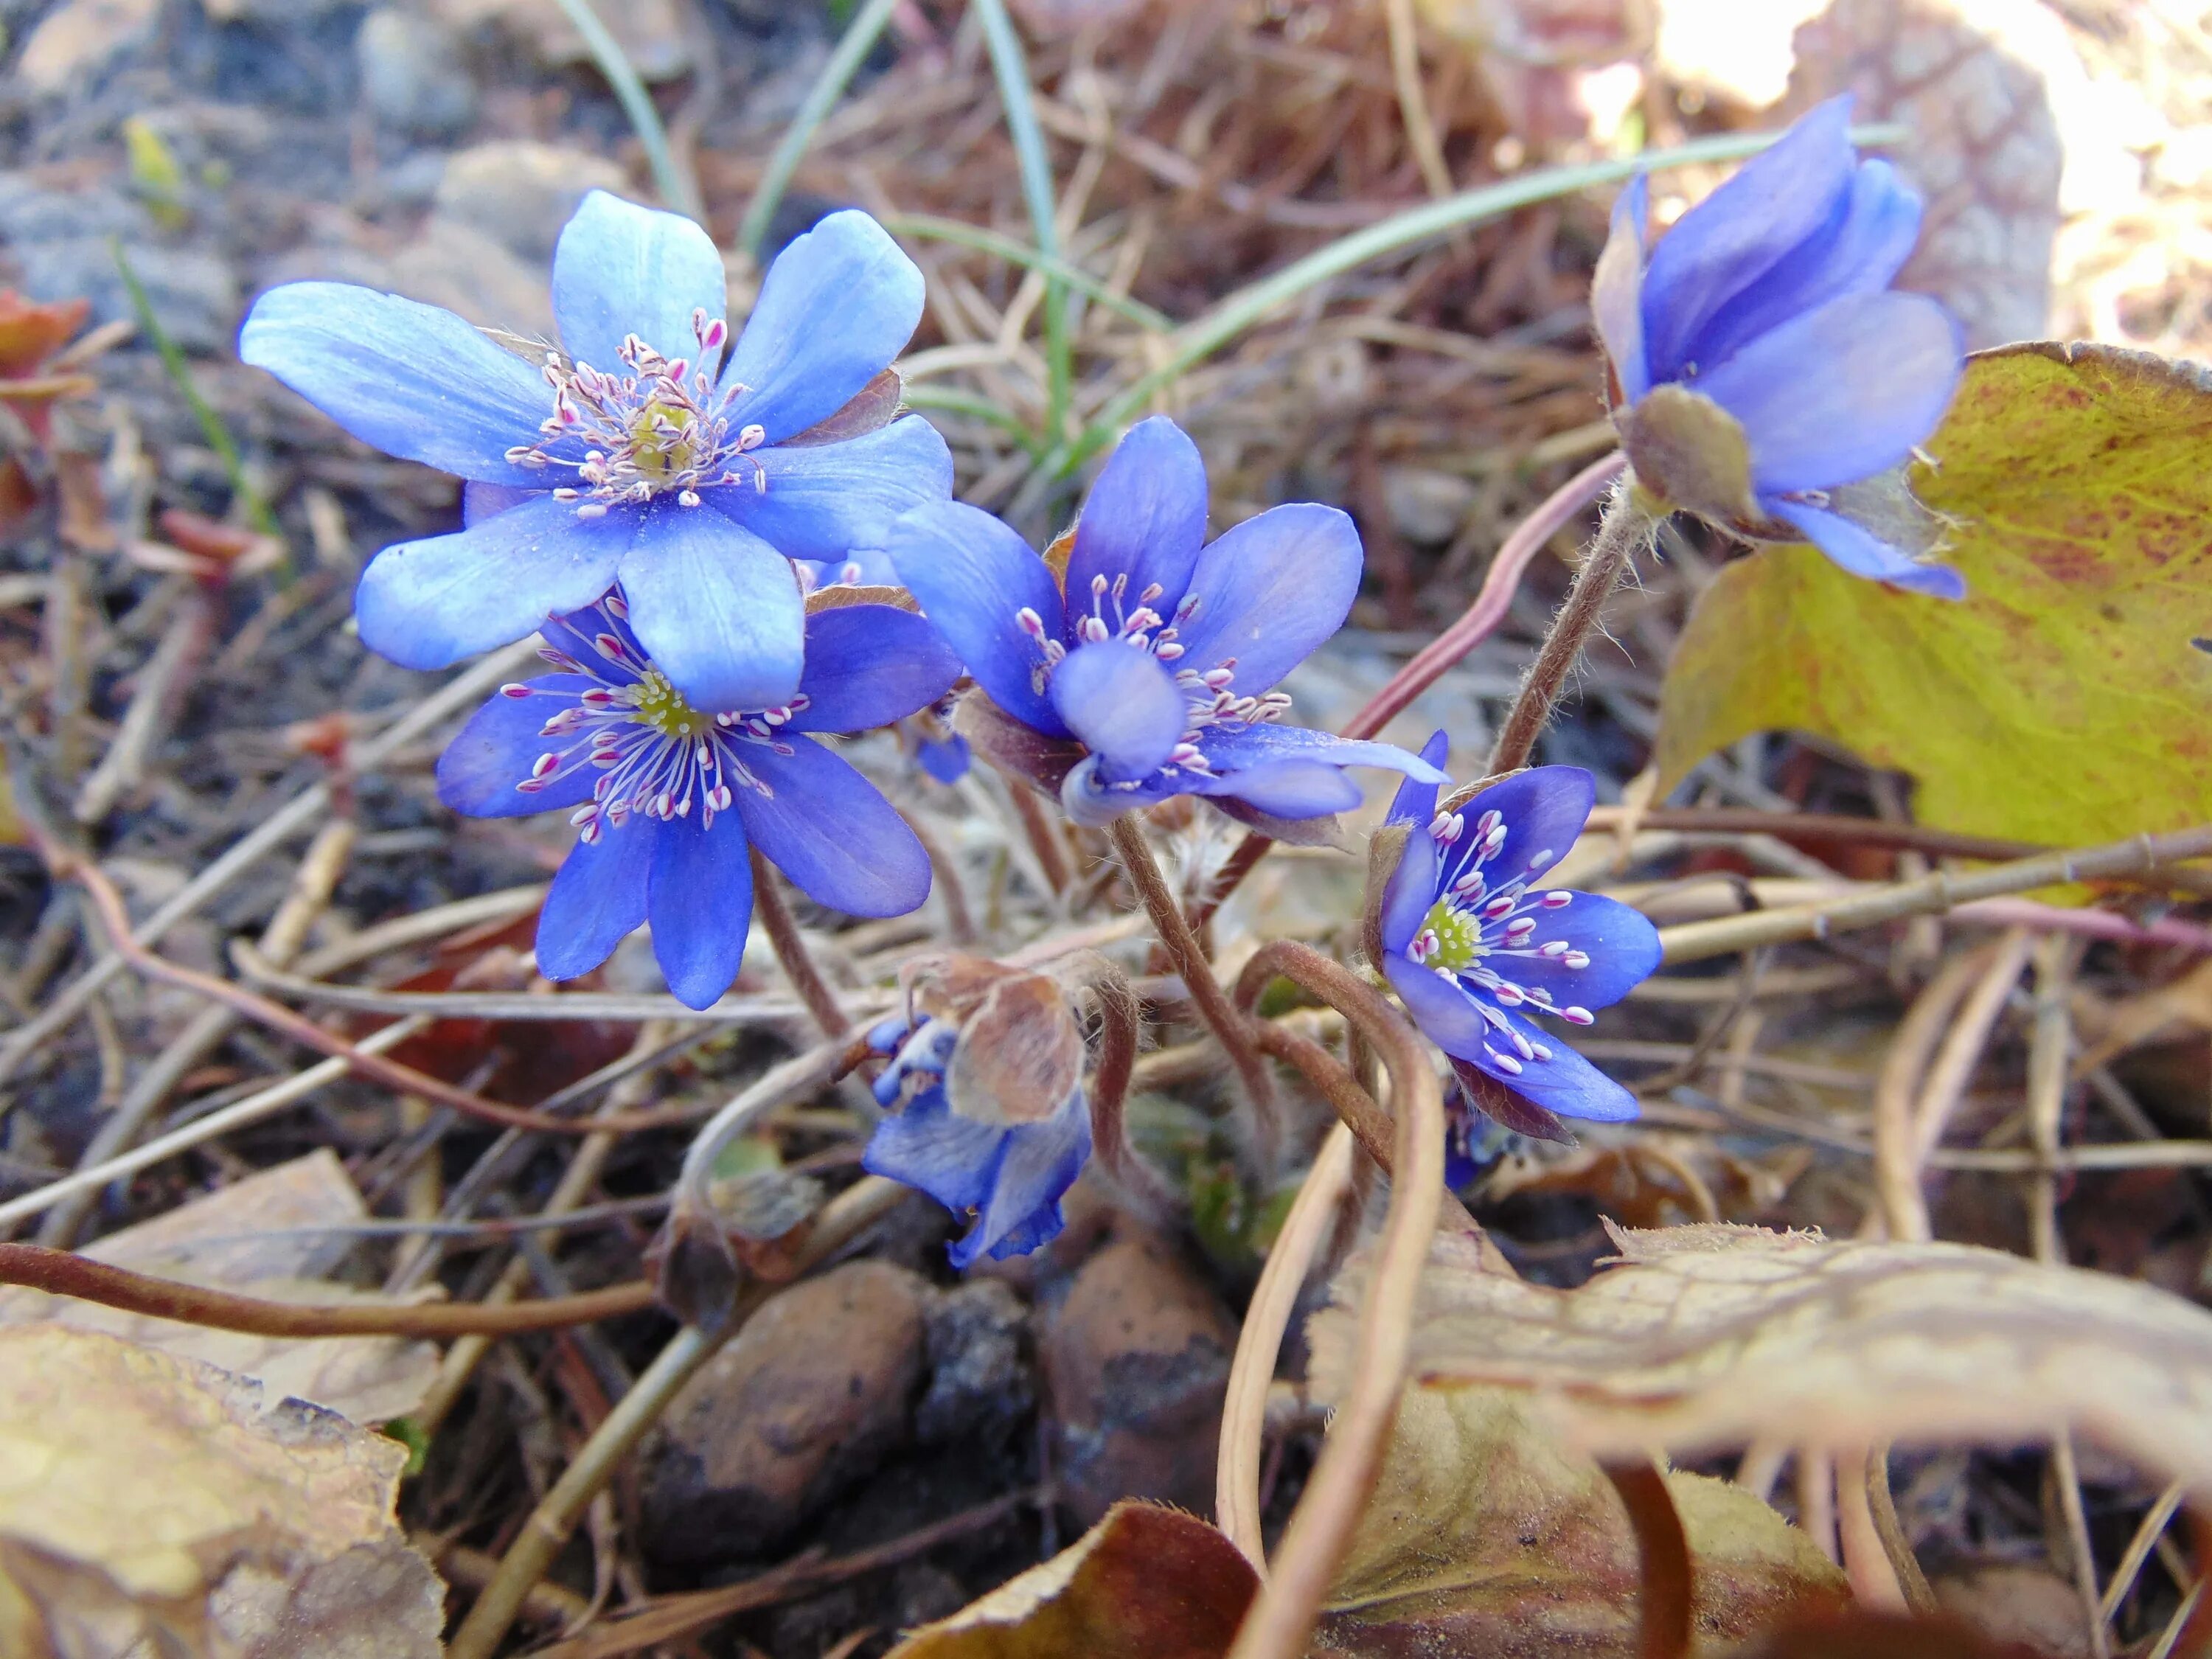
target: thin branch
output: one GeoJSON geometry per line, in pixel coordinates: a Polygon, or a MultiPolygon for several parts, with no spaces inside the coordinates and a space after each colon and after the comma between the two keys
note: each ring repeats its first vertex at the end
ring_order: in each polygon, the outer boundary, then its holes
{"type": "Polygon", "coordinates": [[[1638,1547],[1639,1659],[1686,1659],[1691,1650],[1693,1605],[1692,1559],[1681,1519],[1661,1472],[1649,1458],[1603,1465],[1604,1472],[1626,1507],[1638,1547]]]}

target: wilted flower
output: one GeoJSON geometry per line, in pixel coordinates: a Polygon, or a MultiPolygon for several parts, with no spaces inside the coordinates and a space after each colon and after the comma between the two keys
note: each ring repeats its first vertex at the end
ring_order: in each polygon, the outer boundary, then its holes
{"type": "Polygon", "coordinates": [[[988,736],[972,719],[964,727],[990,757],[1057,791],[1072,818],[1095,824],[1178,794],[1200,794],[1245,822],[1271,825],[1333,814],[1361,799],[1345,767],[1380,766],[1439,782],[1443,775],[1403,750],[1279,724],[1291,700],[1273,686],[1342,624],[1358,587],[1363,560],[1356,528],[1340,510],[1310,502],[1276,506],[1205,544],[1207,483],[1196,447],[1170,419],[1154,416],[1132,428],[1104,468],[1074,529],[1062,574],[1001,522],[964,503],[937,502],[910,511],[892,527],[888,550],[898,574],[981,687],[997,716],[988,736]]]}
{"type": "MultiPolygon", "coordinates": [[[[1521,1133],[1559,1137],[1558,1117],[1620,1121],[1637,1115],[1635,1097],[1528,1017],[1536,1014],[1581,1027],[1657,968],[1661,949],[1655,928],[1639,912],[1601,896],[1535,885],[1578,837],[1595,800],[1593,776],[1583,769],[1553,765],[1519,772],[1438,811],[1436,786],[1411,781],[1400,787],[1387,823],[1403,829],[1403,854],[1382,889],[1373,945],[1383,971],[1419,1026],[1451,1059],[1471,1099],[1521,1133]],[[1514,1102],[1498,1103],[1494,1084],[1537,1110],[1516,1115],[1514,1102]]],[[[1439,732],[1423,752],[1432,763],[1444,760],[1445,737],[1439,732]]]]}
{"type": "Polygon", "coordinates": [[[872,1047],[894,1057],[873,1086],[888,1115],[875,1130],[863,1158],[866,1170],[921,1189],[974,1224],[950,1249],[953,1266],[964,1268],[982,1254],[1000,1260],[1034,1250],[1056,1237],[1066,1224],[1060,1201],[1092,1151],[1090,1115],[1081,1073],[1085,1047],[1062,988],[1048,977],[957,954],[940,960],[921,976],[908,1014],[885,1021],[869,1034],[872,1047]]]}
{"type": "Polygon", "coordinates": [[[1851,101],[1842,96],[1819,106],[1646,249],[1647,184],[1640,176],[1620,198],[1594,284],[1593,307],[1616,385],[1614,422],[1638,483],[1662,507],[1680,507],[1754,540],[1810,540],[1850,573],[1941,597],[1964,597],[1957,572],[1922,560],[1936,548],[1937,523],[1906,489],[1902,466],[1940,422],[1962,374],[1962,333],[1936,299],[1889,289],[1917,242],[1923,204],[1886,161],[1858,159],[1847,135],[1851,101]]]}
{"type": "Polygon", "coordinates": [[[691,221],[592,191],[561,234],[551,289],[562,349],[515,341],[511,350],[451,313],[360,287],[319,282],[283,285],[260,298],[240,333],[240,357],[269,370],[365,442],[470,481],[464,530],[384,549],[364,572],[356,604],[363,642],[402,665],[431,670],[531,635],[544,618],[592,605],[620,580],[637,635],[672,684],[698,708],[769,708],[787,701],[800,684],[804,599],[793,559],[840,561],[873,545],[898,512],[950,493],[951,459],[941,437],[919,418],[896,419],[897,382],[884,371],[911,336],[924,304],[922,276],[874,221],[858,212],[835,213],[787,248],[769,271],[752,315],[731,344],[721,255],[691,221]]]}
{"type": "Polygon", "coordinates": [[[591,608],[542,623],[550,675],[505,686],[470,720],[437,763],[438,794],[447,805],[471,816],[502,817],[568,809],[580,836],[552,883],[538,924],[537,967],[550,980],[574,978],[601,964],[627,933],[649,921],[655,953],[672,993],[692,1008],[710,1006],[734,980],[744,950],[753,896],[749,848],[756,848],[812,899],[852,915],[882,918],[915,909],[930,890],[930,861],[909,828],[875,787],[810,733],[863,731],[906,716],[944,695],[959,667],[921,617],[889,605],[865,604],[824,609],[805,618],[805,672],[788,701],[769,708],[708,713],[689,700],[642,647],[619,590],[591,608]]]}

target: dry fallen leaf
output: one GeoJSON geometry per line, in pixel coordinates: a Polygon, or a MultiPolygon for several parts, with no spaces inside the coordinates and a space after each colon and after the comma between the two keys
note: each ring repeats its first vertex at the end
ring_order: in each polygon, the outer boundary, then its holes
{"type": "MultiPolygon", "coordinates": [[[[366,1206],[334,1153],[325,1149],[239,1181],[147,1222],[101,1238],[80,1252],[90,1259],[167,1279],[269,1300],[312,1304],[384,1300],[323,1279],[352,1251],[356,1240],[345,1234],[308,1231],[366,1218],[366,1206]]],[[[295,1397],[371,1425],[408,1415],[420,1405],[440,1370],[440,1352],[434,1344],[395,1337],[362,1336],[303,1340],[215,1330],[26,1290],[0,1291],[0,1326],[52,1322],[111,1334],[258,1381],[276,1398],[295,1397]]]]}
{"type": "Polygon", "coordinates": [[[314,1407],[276,1400],[264,1389],[214,1368],[106,1335],[46,1323],[0,1330],[0,1652],[30,1659],[136,1659],[149,1652],[202,1659],[436,1659],[442,1618],[443,1586],[398,1528],[392,1512],[405,1448],[314,1407]]]}
{"type": "MultiPolygon", "coordinates": [[[[1425,1381],[1504,1384],[1528,1390],[1535,1415],[1591,1455],[1662,1450],[1676,1455],[1716,1452],[1763,1437],[1850,1449],[1886,1443],[1968,1442],[2005,1446],[2044,1440],[2063,1428],[2145,1468],[2212,1495],[2212,1312],[2140,1283],[1959,1244],[1850,1242],[1728,1224],[1615,1234],[1625,1260],[1577,1290],[1564,1291],[1482,1273],[1464,1240],[1440,1239],[1432,1254],[1415,1323],[1412,1370],[1425,1381]]],[[[1364,1266],[1339,1282],[1339,1305],[1357,1305],[1364,1266]]]]}
{"type": "Polygon", "coordinates": [[[894,1659],[1216,1659],[1226,1651],[1257,1586],[1253,1569],[1217,1528],[1181,1510],[1139,1501],[1118,1504],[1073,1547],[1020,1575],[950,1618],[916,1631],[889,1656],[894,1659]]]}

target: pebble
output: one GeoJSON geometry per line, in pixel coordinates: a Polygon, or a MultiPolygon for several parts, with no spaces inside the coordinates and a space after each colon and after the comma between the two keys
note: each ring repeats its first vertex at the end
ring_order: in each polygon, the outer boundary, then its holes
{"type": "Polygon", "coordinates": [[[15,64],[15,75],[26,89],[36,95],[53,95],[80,91],[86,78],[150,38],[161,11],[161,0],[70,0],[49,14],[29,35],[15,64]]]}
{"type": "Polygon", "coordinates": [[[929,1285],[916,1273],[878,1261],[862,1260],[796,1284],[767,1304],[677,1397],[649,1452],[641,1498],[644,1527],[657,1558],[698,1564],[761,1555],[775,1546],[907,1438],[925,1364],[929,1285]]]}
{"type": "Polygon", "coordinates": [[[383,6],[367,15],[355,40],[363,99],[379,123],[410,136],[428,139],[450,137],[466,129],[476,118],[479,93],[454,33],[438,21],[396,6],[383,6]]]}
{"type": "Polygon", "coordinates": [[[915,1409],[915,1437],[925,1443],[1001,1439],[1032,1408],[1035,1390],[1022,1352],[1029,1320],[1022,1298],[1006,1283],[990,1279],[969,1279],[935,1296],[927,1311],[926,1347],[931,1373],[929,1383],[915,1409]]]}
{"type": "MultiPolygon", "coordinates": [[[[593,61],[585,39],[548,0],[432,0],[434,12],[456,28],[469,30],[489,26],[512,38],[545,67],[561,69],[593,61]]],[[[674,79],[693,68],[694,53],[676,0],[589,0],[641,78],[648,82],[674,79]]]]}
{"type": "Polygon", "coordinates": [[[631,189],[626,171],[607,157],[531,141],[498,141],[460,150],[448,159],[434,199],[440,214],[483,234],[522,259],[543,261],[550,259],[561,229],[586,193],[596,187],[623,194],[631,189]]]}
{"type": "Polygon", "coordinates": [[[1051,1422],[1054,1466],[1063,1505],[1089,1526],[1123,1496],[1158,1498],[1200,1513],[1212,1508],[1219,1417],[1236,1338],[1236,1324],[1214,1293],[1158,1240],[1139,1237],[1109,1244],[1085,1264],[1050,1322],[1040,1346],[1051,1422]]]}

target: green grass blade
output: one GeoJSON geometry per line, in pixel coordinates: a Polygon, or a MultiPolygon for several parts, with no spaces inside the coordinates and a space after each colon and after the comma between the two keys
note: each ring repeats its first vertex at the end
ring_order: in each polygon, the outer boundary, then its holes
{"type": "Polygon", "coordinates": [[[737,241],[744,252],[757,259],[769,224],[811,139],[878,40],[897,4],[897,0],[867,0],[854,15],[771,155],[740,225],[737,241]]]}
{"type": "Polygon", "coordinates": [[[1173,320],[1148,305],[1115,293],[1087,270],[994,231],[961,221],[924,214],[900,214],[885,217],[881,223],[894,235],[947,242],[981,251],[1053,277],[1120,315],[1153,332],[1173,332],[1173,320]]]}
{"type": "Polygon", "coordinates": [[[623,107],[644,149],[657,191],[667,205],[699,222],[704,222],[704,208],[694,178],[676,162],[665,127],[644,84],[619,44],[586,0],[555,0],[580,35],[623,107]]]}

